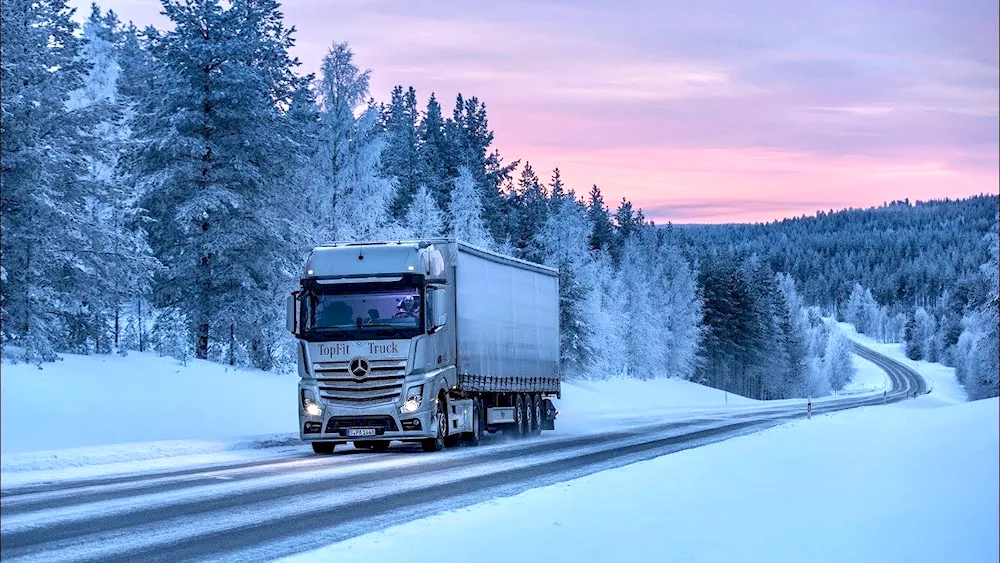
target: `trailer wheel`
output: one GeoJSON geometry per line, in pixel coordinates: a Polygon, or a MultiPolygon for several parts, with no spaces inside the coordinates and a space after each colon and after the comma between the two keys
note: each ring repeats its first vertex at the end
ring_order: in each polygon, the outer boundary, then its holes
{"type": "Polygon", "coordinates": [[[478,446],[481,440],[483,433],[483,427],[482,408],[480,400],[477,398],[473,400],[473,410],[472,417],[473,431],[463,434],[465,446],[478,446]]]}
{"type": "Polygon", "coordinates": [[[330,442],[312,442],[312,448],[314,453],[319,454],[328,455],[333,453],[335,448],[336,443],[330,442]]]}
{"type": "Polygon", "coordinates": [[[444,447],[447,428],[447,420],[448,420],[445,402],[441,399],[437,400],[437,428],[436,437],[423,440],[421,442],[422,449],[426,452],[434,452],[441,451],[444,447]]]}
{"type": "Polygon", "coordinates": [[[531,397],[531,408],[532,412],[530,433],[534,436],[540,435],[543,415],[542,412],[542,402],[540,394],[533,394],[531,397]]]}
{"type": "Polygon", "coordinates": [[[526,435],[528,431],[528,411],[524,395],[520,394],[517,394],[515,400],[515,416],[516,420],[514,428],[514,434],[519,437],[522,437],[526,435]]]}

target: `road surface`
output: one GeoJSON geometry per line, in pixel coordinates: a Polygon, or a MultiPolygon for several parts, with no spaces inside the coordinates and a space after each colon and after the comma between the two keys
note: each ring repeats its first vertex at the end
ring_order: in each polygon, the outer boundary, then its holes
{"type": "MultiPolygon", "coordinates": [[[[495,438],[476,448],[458,448],[428,455],[404,445],[385,453],[351,450],[330,457],[296,453],[285,458],[147,474],[0,490],[0,556],[5,562],[28,561],[260,561],[299,552],[445,510],[451,509],[757,431],[806,416],[803,402],[762,407],[709,411],[684,419],[627,429],[564,437],[555,432],[526,442],[495,438]]],[[[927,389],[924,380],[911,368],[857,344],[855,353],[884,369],[892,383],[887,402],[903,400],[927,389]]],[[[883,403],[882,395],[814,401],[814,414],[883,403]]]]}

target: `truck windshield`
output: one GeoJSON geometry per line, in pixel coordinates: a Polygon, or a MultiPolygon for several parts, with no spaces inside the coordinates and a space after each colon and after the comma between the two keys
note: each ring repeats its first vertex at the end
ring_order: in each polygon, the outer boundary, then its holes
{"type": "Polygon", "coordinates": [[[307,291],[303,297],[303,331],[330,340],[349,338],[362,339],[391,338],[410,338],[422,330],[421,292],[416,287],[403,289],[379,290],[344,293],[307,291]]]}

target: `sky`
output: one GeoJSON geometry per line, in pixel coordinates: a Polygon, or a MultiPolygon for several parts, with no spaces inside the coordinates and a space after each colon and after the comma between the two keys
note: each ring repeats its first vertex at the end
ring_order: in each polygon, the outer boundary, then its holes
{"type": "MultiPolygon", "coordinates": [[[[301,59],[303,72],[315,72],[332,41],[350,42],[360,67],[372,69],[371,94],[386,103],[394,84],[414,86],[422,103],[434,91],[448,115],[457,92],[485,101],[496,146],[507,161],[526,160],[543,179],[557,166],[566,184],[582,196],[596,183],[612,208],[625,197],[657,223],[708,223],[768,221],[846,207],[866,207],[890,201],[963,197],[1000,191],[1000,69],[997,0],[844,0],[806,3],[799,0],[712,1],[556,0],[504,1],[287,0],[282,4],[287,24],[297,28],[294,55],[301,59]]],[[[124,21],[167,27],[158,0],[103,0],[100,7],[114,9],[124,21]]],[[[88,1],[72,0],[84,16],[88,1]]]]}

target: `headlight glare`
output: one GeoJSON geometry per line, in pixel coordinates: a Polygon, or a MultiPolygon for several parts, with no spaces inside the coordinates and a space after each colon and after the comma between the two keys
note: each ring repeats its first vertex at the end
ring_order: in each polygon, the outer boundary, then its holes
{"type": "Polygon", "coordinates": [[[422,400],[423,385],[410,386],[407,393],[407,397],[401,409],[402,412],[407,413],[411,413],[417,411],[420,407],[422,400]]]}
{"type": "Polygon", "coordinates": [[[318,404],[315,394],[310,390],[306,389],[302,389],[300,393],[301,405],[304,413],[310,416],[320,416],[322,413],[322,409],[318,404]]]}

